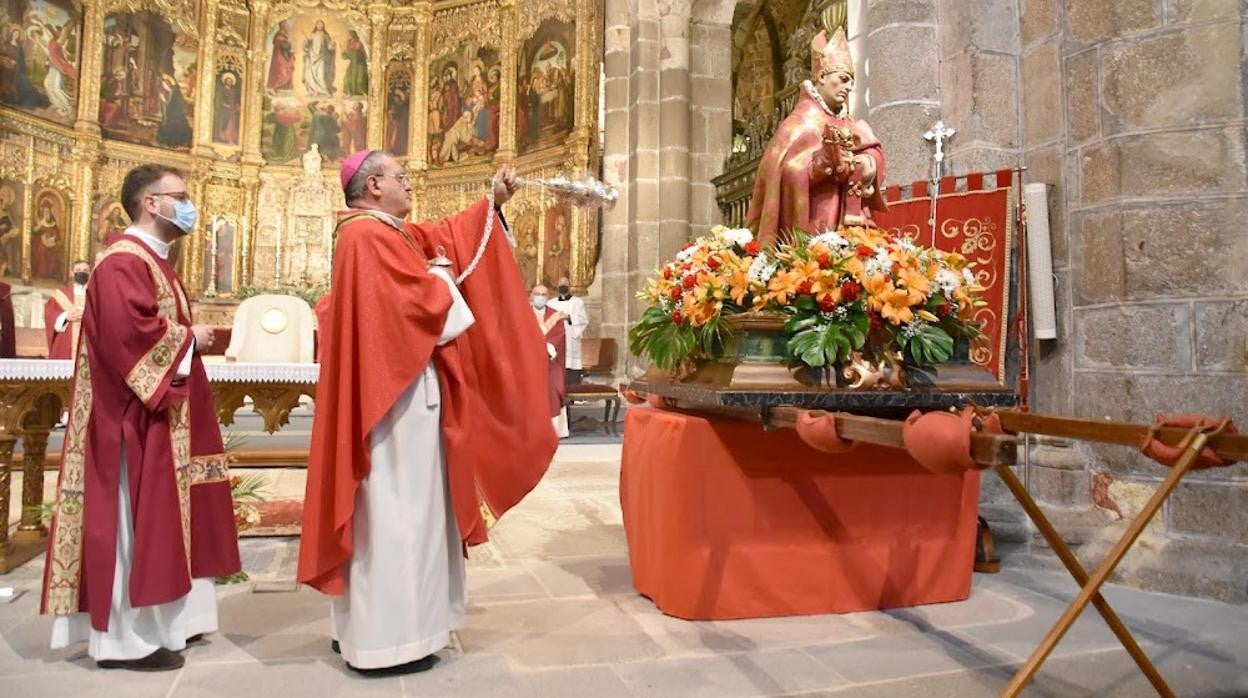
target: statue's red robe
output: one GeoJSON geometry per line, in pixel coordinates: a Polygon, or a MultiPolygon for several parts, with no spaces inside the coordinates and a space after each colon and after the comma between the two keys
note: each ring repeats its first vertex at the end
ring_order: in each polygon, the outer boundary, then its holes
{"type": "Polygon", "coordinates": [[[885,175],[885,158],[879,141],[865,121],[830,115],[803,89],[792,112],[781,122],[767,147],[758,169],[746,223],[762,244],[770,242],[791,231],[799,229],[813,235],[838,228],[842,223],[871,225],[870,210],[887,210],[880,190],[885,175]],[[874,192],[868,197],[856,197],[850,191],[853,183],[862,179],[862,166],[857,167],[847,181],[827,176],[820,167],[812,166],[818,152],[823,149],[823,136],[829,126],[850,129],[856,141],[850,152],[874,158],[876,168],[874,192]],[[844,220],[847,214],[860,215],[863,220],[844,220]]]}
{"type": "Polygon", "coordinates": [[[359,484],[370,473],[370,432],[432,360],[438,373],[442,403],[441,423],[452,505],[463,541],[471,545],[487,541],[487,526],[482,508],[495,518],[520,501],[544,475],[558,445],[547,410],[547,354],[518,268],[505,239],[501,219],[495,217],[493,234],[479,265],[459,288],[475,315],[475,324],[447,346],[436,346],[452,301],[445,283],[428,272],[426,263],[443,247],[457,275],[469,264],[478,247],[490,208],[485,200],[439,222],[405,223],[402,232],[367,212],[349,211],[338,229],[330,293],[319,331],[322,352],[303,517],[298,580],[330,595],[343,594],[346,568],[352,556],[354,505],[359,484]]]}
{"type": "Polygon", "coordinates": [[[129,579],[130,602],[133,608],[168,603],[190,593],[191,579],[230,575],[241,570],[227,463],[208,379],[199,356],[192,357],[190,376],[178,380],[176,370],[193,343],[189,303],[172,267],[136,237],[120,234],[110,237],[109,246],[90,280],[75,371],[58,488],[57,509],[52,521],[44,579],[43,612],[61,615],[89,611],[93,629],[107,631],[117,550],[119,488],[122,445],[125,449],[135,541],[129,579]]]}

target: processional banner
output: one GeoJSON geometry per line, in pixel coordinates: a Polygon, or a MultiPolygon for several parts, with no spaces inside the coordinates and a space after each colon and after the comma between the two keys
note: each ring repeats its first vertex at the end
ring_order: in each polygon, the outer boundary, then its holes
{"type": "Polygon", "coordinates": [[[912,239],[915,243],[961,254],[974,264],[972,269],[980,286],[984,287],[982,298],[987,304],[976,312],[975,317],[981,324],[985,337],[971,347],[971,360],[990,370],[999,381],[1004,380],[1011,279],[1010,259],[1015,237],[1015,195],[1011,170],[996,173],[996,188],[984,189],[984,174],[966,176],[966,191],[955,191],[956,179],[951,177],[942,180],[937,202],[935,231],[931,223],[931,199],[926,181],[912,184],[909,197],[903,197],[900,187],[889,187],[885,193],[890,210],[874,215],[881,228],[912,239]]]}

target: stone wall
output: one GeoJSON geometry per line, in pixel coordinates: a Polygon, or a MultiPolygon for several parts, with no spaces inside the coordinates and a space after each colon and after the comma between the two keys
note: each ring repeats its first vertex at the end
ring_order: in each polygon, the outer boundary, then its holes
{"type": "MultiPolygon", "coordinates": [[[[1058,293],[1059,339],[1041,351],[1034,368],[1037,408],[1087,417],[1149,422],[1157,411],[1228,414],[1248,424],[1248,176],[1245,168],[1244,11],[1236,0],[1021,0],[1023,137],[1030,180],[1050,182],[1054,263],[1058,293]]],[[[1189,475],[1145,537],[1146,547],[1127,561],[1126,580],[1171,591],[1248,600],[1248,468],[1241,466],[1189,475]]],[[[1115,522],[1135,512],[1166,472],[1125,448],[1088,448],[1087,468],[1036,468],[1042,497],[1075,508],[1090,500],[1094,509],[1115,522]]],[[[1096,559],[1124,524],[1120,521],[1090,535],[1083,552],[1096,559]]]]}

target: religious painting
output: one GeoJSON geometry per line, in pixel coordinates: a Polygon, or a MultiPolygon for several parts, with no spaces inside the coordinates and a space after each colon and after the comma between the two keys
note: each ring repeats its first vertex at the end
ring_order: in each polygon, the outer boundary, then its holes
{"type": "Polygon", "coordinates": [[[30,273],[32,279],[62,283],[66,276],[66,258],[69,250],[68,207],[65,196],[58,190],[50,188],[43,188],[37,192],[33,200],[33,213],[30,228],[30,273]]]}
{"type": "Polygon", "coordinates": [[[569,204],[560,204],[545,211],[543,228],[544,236],[543,278],[545,284],[553,288],[559,278],[568,274],[571,262],[571,243],[572,212],[569,204]]]}
{"type": "Polygon", "coordinates": [[[153,12],[111,14],[105,18],[103,34],[104,43],[98,118],[102,132],[107,137],[138,144],[188,151],[192,142],[192,128],[197,77],[197,39],[179,30],[165,18],[153,12]]]}
{"type": "Polygon", "coordinates": [[[222,216],[217,216],[212,219],[207,248],[203,257],[202,276],[205,290],[213,289],[218,294],[230,294],[234,291],[233,282],[234,257],[236,224],[231,220],[222,216]],[[215,279],[215,287],[211,282],[215,279]]]}
{"type": "Polygon", "coordinates": [[[0,17],[0,103],[67,125],[73,125],[77,115],[77,99],[81,10],[71,0],[8,0],[0,17]]]}
{"type": "Polygon", "coordinates": [[[517,79],[517,144],[521,153],[547,146],[561,144],[574,127],[575,113],[575,25],[548,18],[523,45],[517,79]]]}
{"type": "Polygon", "coordinates": [[[405,65],[392,65],[388,72],[387,81],[385,131],[385,142],[384,149],[397,156],[407,156],[408,152],[411,94],[411,74],[410,67],[405,65]]]}
{"type": "Polygon", "coordinates": [[[325,164],[331,164],[352,152],[366,148],[367,101],[369,86],[367,35],[336,15],[301,14],[282,19],[270,30],[266,44],[267,67],[262,105],[262,151],[267,161],[277,164],[296,164],[300,155],[315,145],[325,164]]]}
{"type": "Polygon", "coordinates": [[[20,278],[22,271],[22,235],[24,218],[22,209],[24,189],[22,183],[17,181],[0,179],[0,276],[7,278],[20,278]]]}
{"type": "Polygon", "coordinates": [[[129,225],[129,220],[120,201],[114,197],[104,197],[96,205],[94,219],[94,227],[90,242],[89,254],[92,259],[106,248],[108,239],[113,235],[122,233],[129,225]]]}
{"type": "Polygon", "coordinates": [[[530,288],[535,284],[538,277],[539,233],[542,217],[539,211],[520,213],[515,220],[514,228],[516,241],[515,256],[525,284],[526,288],[530,288]]]}
{"type": "Polygon", "coordinates": [[[241,72],[232,66],[218,70],[215,81],[212,128],[212,142],[227,145],[238,146],[241,120],[241,107],[242,81],[241,72]]]}
{"type": "Polygon", "coordinates": [[[430,65],[429,112],[428,116],[429,160],[432,167],[476,162],[490,157],[498,148],[499,130],[501,66],[497,50],[470,41],[464,43],[455,51],[433,60],[430,65]]]}

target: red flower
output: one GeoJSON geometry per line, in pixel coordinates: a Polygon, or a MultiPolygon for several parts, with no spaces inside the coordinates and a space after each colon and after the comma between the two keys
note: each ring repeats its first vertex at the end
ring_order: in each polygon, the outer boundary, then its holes
{"type": "Polygon", "coordinates": [[[943,318],[949,315],[952,309],[950,305],[946,300],[939,305],[935,309],[937,316],[943,318]]]}
{"type": "Polygon", "coordinates": [[[690,275],[683,278],[682,283],[685,289],[691,289],[695,286],[697,281],[695,276],[690,275]]]}
{"type": "Polygon", "coordinates": [[[806,280],[800,283],[797,290],[798,295],[807,295],[811,294],[812,290],[812,283],[810,280],[806,280]]]}
{"type": "Polygon", "coordinates": [[[873,331],[879,331],[883,326],[883,321],[878,313],[869,313],[870,329],[873,331]]]}
{"type": "Polygon", "coordinates": [[[681,300],[682,292],[679,287],[673,287],[670,292],[669,295],[672,300],[677,301],[681,300]]]}
{"type": "Polygon", "coordinates": [[[899,262],[894,262],[891,268],[891,273],[894,275],[900,274],[901,266],[899,262]]]}
{"type": "Polygon", "coordinates": [[[672,320],[677,326],[682,325],[684,320],[683,314],[679,311],[674,311],[671,315],[672,320]]]}
{"type": "Polygon", "coordinates": [[[856,256],[862,259],[867,259],[875,255],[875,253],[873,249],[865,245],[858,245],[856,248],[856,256]]]}
{"type": "Polygon", "coordinates": [[[714,257],[710,257],[707,261],[707,265],[709,269],[714,270],[718,269],[721,265],[718,259],[714,257]]]}
{"type": "Polygon", "coordinates": [[[819,305],[821,311],[828,313],[833,312],[837,307],[836,303],[830,296],[824,298],[819,305]]]}
{"type": "Polygon", "coordinates": [[[662,276],[664,280],[670,280],[672,273],[672,269],[669,267],[664,267],[662,271],[662,276]]]}
{"type": "Polygon", "coordinates": [[[827,253],[820,253],[817,258],[817,262],[820,268],[826,270],[832,266],[830,255],[827,253]]]}
{"type": "Polygon", "coordinates": [[[687,242],[681,247],[682,251],[694,247],[694,243],[692,242],[687,242]]]}
{"type": "Polygon", "coordinates": [[[744,249],[747,254],[751,256],[757,256],[761,251],[761,244],[756,241],[751,241],[744,246],[744,249]]]}
{"type": "Polygon", "coordinates": [[[853,302],[859,299],[862,288],[860,284],[853,280],[849,280],[842,283],[840,290],[843,302],[853,302]]]}

